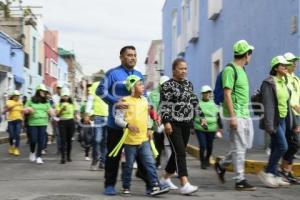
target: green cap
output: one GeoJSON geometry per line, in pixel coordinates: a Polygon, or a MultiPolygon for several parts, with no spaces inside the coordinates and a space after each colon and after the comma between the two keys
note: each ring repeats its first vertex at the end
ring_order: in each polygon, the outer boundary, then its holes
{"type": "Polygon", "coordinates": [[[206,85],[204,85],[203,87],[202,85],[201,92],[201,93],[212,92],[212,88],[210,86],[206,85]]]}
{"type": "Polygon", "coordinates": [[[18,90],[14,90],[11,94],[11,96],[20,96],[21,94],[18,90]]]}
{"type": "Polygon", "coordinates": [[[128,76],[126,80],[125,85],[128,91],[131,91],[134,86],[136,83],[137,82],[141,80],[141,78],[135,75],[132,75],[128,76]]]}
{"type": "Polygon", "coordinates": [[[288,52],[284,54],[284,58],[288,61],[290,62],[299,61],[300,59],[299,57],[296,57],[293,53],[289,52],[288,52]]]}
{"type": "Polygon", "coordinates": [[[254,50],[255,49],[251,44],[250,46],[246,40],[240,40],[236,42],[233,46],[234,55],[242,55],[246,53],[250,50],[254,50]]]}
{"type": "Polygon", "coordinates": [[[70,96],[70,90],[66,88],[64,89],[63,90],[61,94],[61,96],[70,96]]]}
{"type": "Polygon", "coordinates": [[[48,92],[46,91],[48,91],[45,85],[43,84],[39,84],[36,88],[36,90],[40,90],[48,92]]]}
{"type": "Polygon", "coordinates": [[[280,55],[275,57],[271,60],[271,64],[272,68],[277,65],[279,64],[286,65],[291,65],[291,63],[286,60],[284,56],[280,55]]]}

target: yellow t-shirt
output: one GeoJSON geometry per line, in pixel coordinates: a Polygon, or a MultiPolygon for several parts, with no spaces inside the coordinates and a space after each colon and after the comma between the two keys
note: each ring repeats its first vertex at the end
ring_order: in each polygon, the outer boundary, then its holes
{"type": "Polygon", "coordinates": [[[6,105],[6,106],[9,110],[8,111],[8,115],[7,117],[8,121],[21,120],[23,120],[23,106],[21,102],[13,100],[7,100],[6,105]]]}
{"type": "Polygon", "coordinates": [[[135,126],[139,129],[140,133],[134,133],[130,131],[124,143],[124,144],[135,145],[139,145],[148,140],[147,134],[148,120],[148,103],[146,97],[136,98],[129,96],[130,97],[125,97],[124,100],[129,105],[128,108],[125,113],[125,121],[130,124],[135,126]]]}

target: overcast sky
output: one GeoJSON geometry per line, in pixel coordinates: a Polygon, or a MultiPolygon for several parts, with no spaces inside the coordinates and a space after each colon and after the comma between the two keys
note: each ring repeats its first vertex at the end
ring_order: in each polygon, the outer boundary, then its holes
{"type": "Polygon", "coordinates": [[[120,64],[119,55],[120,48],[125,45],[133,45],[137,47],[138,61],[137,69],[144,71],[144,63],[151,40],[161,39],[162,15],[162,9],[164,0],[43,0],[23,0],[23,4],[42,5],[43,9],[36,10],[36,12],[42,13],[45,25],[50,29],[59,30],[59,45],[64,48],[70,50],[74,49],[77,58],[83,67],[85,73],[90,74],[101,69],[106,70],[120,64]]]}

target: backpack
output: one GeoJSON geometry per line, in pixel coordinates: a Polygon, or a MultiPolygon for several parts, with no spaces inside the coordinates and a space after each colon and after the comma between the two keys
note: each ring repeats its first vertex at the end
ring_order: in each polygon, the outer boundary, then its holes
{"type": "Polygon", "coordinates": [[[254,95],[251,96],[251,105],[253,112],[254,115],[256,116],[260,116],[264,113],[263,109],[262,100],[262,93],[260,89],[257,89],[254,95]]]}
{"type": "Polygon", "coordinates": [[[228,63],[224,69],[219,73],[216,80],[215,87],[213,92],[214,96],[214,101],[216,105],[219,105],[224,102],[224,89],[222,83],[222,74],[225,68],[227,67],[231,67],[233,69],[234,73],[234,79],[233,92],[235,89],[235,87],[237,79],[237,72],[233,64],[232,63],[228,63]]]}

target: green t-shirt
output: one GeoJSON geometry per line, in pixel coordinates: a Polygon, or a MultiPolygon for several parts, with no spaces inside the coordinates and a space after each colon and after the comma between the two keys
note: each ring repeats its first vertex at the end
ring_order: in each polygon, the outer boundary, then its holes
{"type": "Polygon", "coordinates": [[[25,107],[28,107],[33,109],[35,111],[29,115],[28,122],[29,126],[46,126],[48,125],[49,117],[48,112],[50,108],[51,110],[51,106],[49,102],[45,103],[34,103],[30,100],[26,103],[25,107]]]}
{"type": "Polygon", "coordinates": [[[219,110],[218,106],[212,101],[208,101],[206,102],[202,100],[201,100],[198,105],[201,109],[204,114],[206,121],[207,119],[207,124],[208,130],[205,130],[200,124],[200,120],[199,116],[196,116],[194,122],[194,126],[196,130],[198,130],[206,132],[216,132],[218,129],[217,118],[219,110]]]}
{"type": "Polygon", "coordinates": [[[62,108],[65,107],[65,109],[61,114],[59,117],[61,118],[59,119],[65,120],[70,119],[74,119],[74,117],[76,110],[76,106],[73,102],[73,104],[67,102],[61,103],[57,106],[57,110],[58,114],[62,108]]]}
{"type": "MultiPolygon", "coordinates": [[[[300,106],[300,81],[298,77],[293,73],[287,75],[288,80],[288,84],[287,85],[291,92],[291,98],[290,103],[292,107],[295,106],[300,106]]],[[[300,113],[297,112],[293,109],[294,114],[298,116],[300,116],[300,113]]]]}
{"type": "Polygon", "coordinates": [[[286,85],[286,83],[284,79],[278,79],[278,78],[274,76],[274,80],[276,87],[276,92],[278,103],[279,114],[280,118],[285,118],[287,116],[288,110],[288,106],[289,94],[288,89],[286,85]]]}
{"type": "MultiPolygon", "coordinates": [[[[246,118],[250,117],[249,106],[249,84],[247,75],[244,69],[241,67],[233,63],[234,66],[237,72],[237,79],[235,84],[235,88],[233,91],[233,88],[235,80],[235,75],[234,70],[230,67],[225,67],[225,68],[222,73],[222,82],[223,88],[227,88],[232,90],[232,96],[231,94],[234,111],[237,117],[246,117],[246,118]]],[[[227,107],[225,103],[223,103],[223,109],[224,115],[225,117],[229,117],[229,112],[227,107]]]]}

